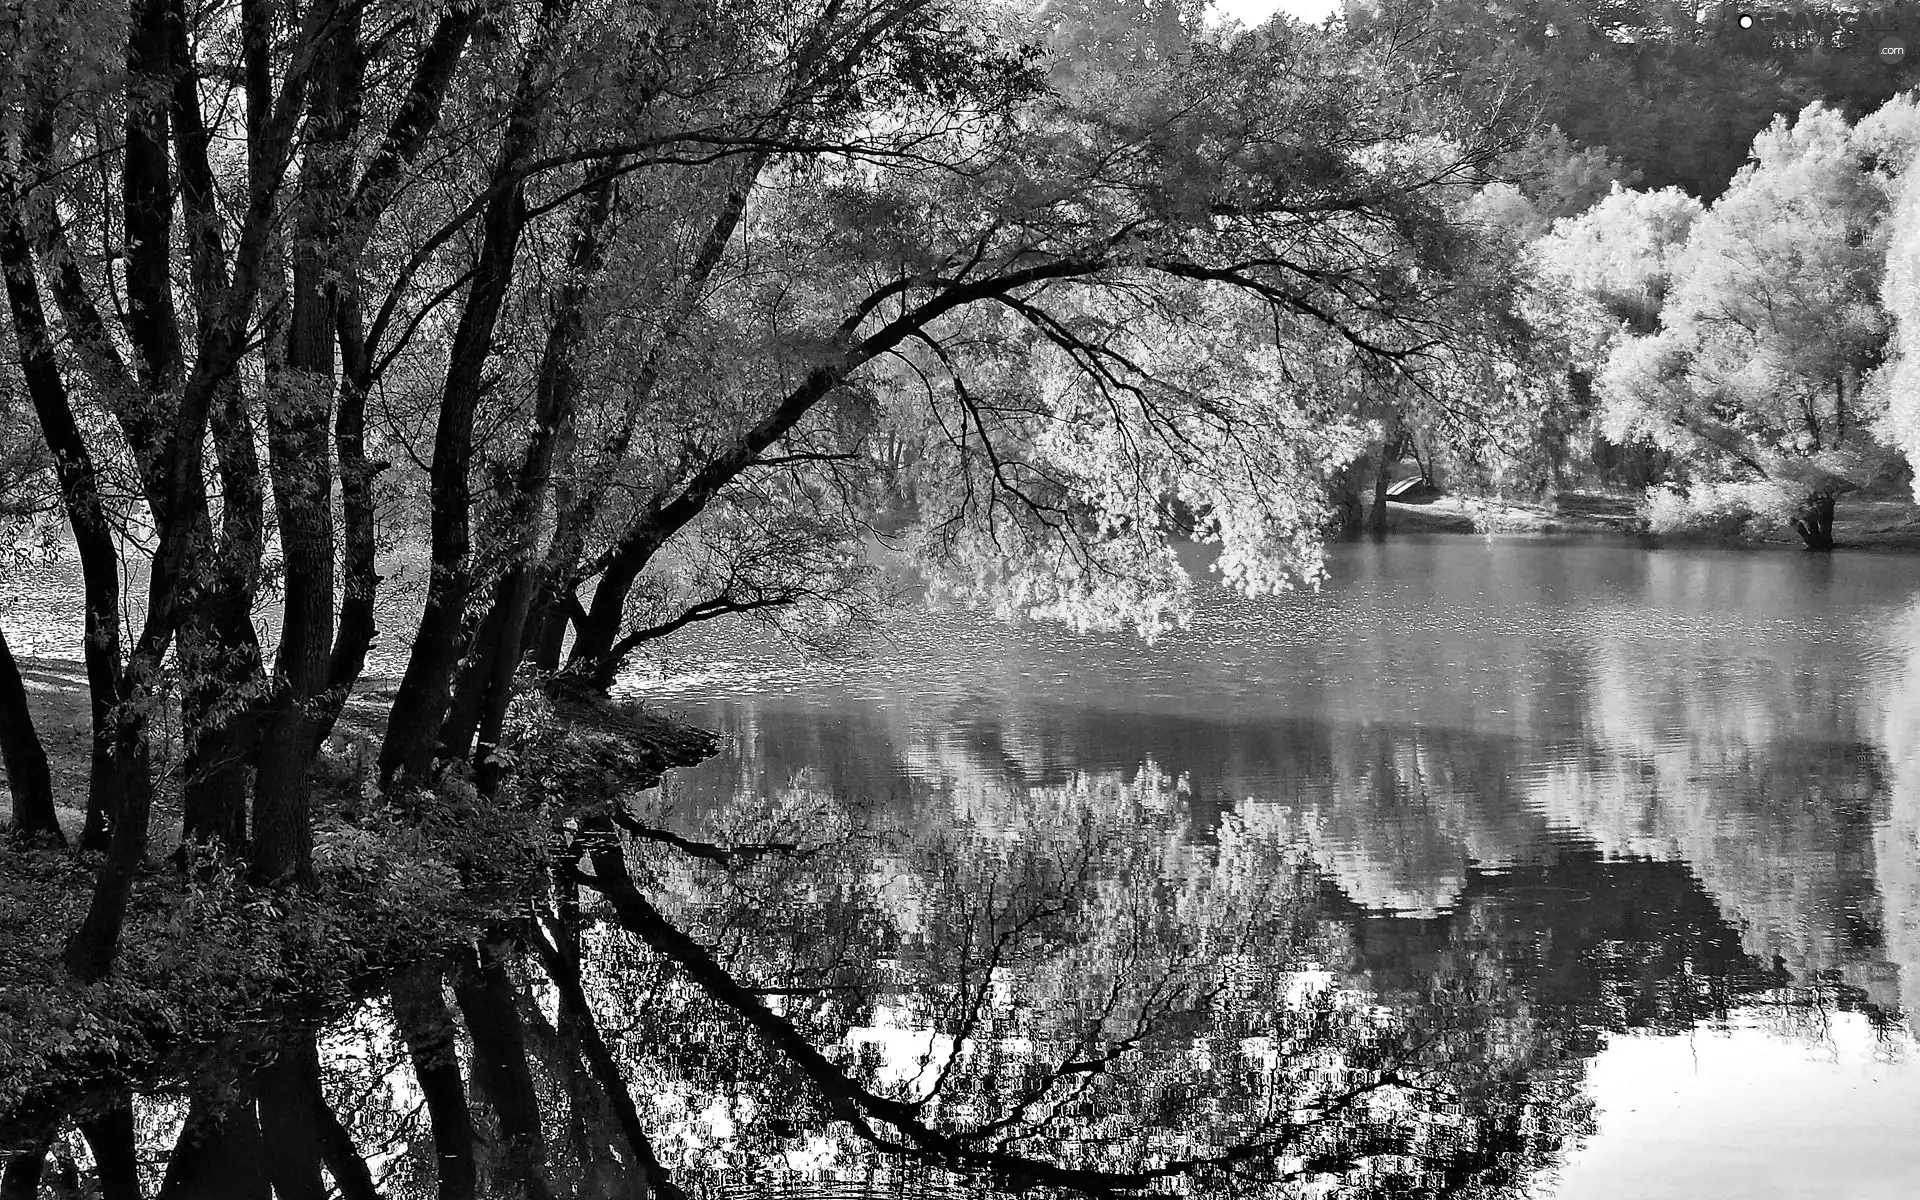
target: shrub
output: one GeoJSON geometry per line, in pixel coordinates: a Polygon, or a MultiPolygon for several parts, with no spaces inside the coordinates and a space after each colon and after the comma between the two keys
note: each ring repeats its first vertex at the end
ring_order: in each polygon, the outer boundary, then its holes
{"type": "Polygon", "coordinates": [[[1726,537],[1757,536],[1777,529],[1785,523],[1793,511],[1793,499],[1787,487],[1774,481],[1715,483],[1695,482],[1683,490],[1670,486],[1649,487],[1646,494],[1645,515],[1649,532],[1660,536],[1695,537],[1726,537]]]}

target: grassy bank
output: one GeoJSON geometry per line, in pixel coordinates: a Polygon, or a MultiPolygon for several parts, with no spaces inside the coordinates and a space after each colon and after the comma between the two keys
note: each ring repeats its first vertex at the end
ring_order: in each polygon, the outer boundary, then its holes
{"type": "MultiPolygon", "coordinates": [[[[499,803],[487,803],[457,777],[402,807],[367,799],[368,739],[378,735],[391,699],[391,682],[374,680],[358,692],[315,773],[315,888],[304,893],[252,888],[233,871],[205,863],[183,871],[168,861],[178,839],[177,786],[161,787],[148,866],[135,892],[113,973],[93,986],[73,984],[60,962],[65,940],[86,909],[93,883],[93,855],[16,847],[0,836],[0,1148],[19,1137],[38,1115],[133,1081],[153,1082],[197,1074],[271,1040],[289,1023],[312,1023],[341,1010],[395,968],[471,942],[487,928],[517,918],[544,883],[550,835],[573,813],[655,784],[666,769],[701,761],[715,750],[714,736],[635,706],[532,698],[521,704],[512,749],[526,769],[499,803]]],[[[23,663],[36,723],[52,760],[63,825],[77,837],[86,794],[88,706],[79,664],[39,660],[23,663]]]]}
{"type": "MultiPolygon", "coordinates": [[[[1388,504],[1389,531],[1413,533],[1482,533],[1603,536],[1635,539],[1649,545],[1702,543],[1769,548],[1798,548],[1803,545],[1795,533],[1783,525],[1750,537],[1657,537],[1648,532],[1640,498],[1635,493],[1565,492],[1545,502],[1447,495],[1426,504],[1388,504]]],[[[1920,550],[1920,509],[1907,496],[1848,496],[1837,504],[1834,527],[1836,549],[1920,550]]]]}

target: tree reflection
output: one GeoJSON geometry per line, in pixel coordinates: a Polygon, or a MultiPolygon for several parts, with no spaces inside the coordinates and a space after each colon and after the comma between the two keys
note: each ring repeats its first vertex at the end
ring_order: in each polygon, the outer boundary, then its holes
{"type": "Polygon", "coordinates": [[[591,1197],[744,1195],[786,1179],[887,1194],[1281,1195],[1307,1183],[1350,1196],[1517,1195],[1592,1125],[1583,1071],[1609,1029],[1687,1026],[1778,985],[1684,867],[1576,854],[1531,868],[1469,872],[1459,902],[1442,917],[1385,919],[1355,907],[1298,845],[1284,810],[1256,801],[1201,815],[1186,785],[1150,764],[977,796],[969,813],[908,824],[804,786],[742,796],[697,824],[670,824],[656,802],[581,817],[556,840],[551,894],[462,954],[403,973],[351,1017],[284,1043],[273,1060],[173,1099],[144,1094],[81,1115],[9,1166],[7,1196],[31,1196],[30,1161],[44,1195],[296,1197],[591,1197]]]}

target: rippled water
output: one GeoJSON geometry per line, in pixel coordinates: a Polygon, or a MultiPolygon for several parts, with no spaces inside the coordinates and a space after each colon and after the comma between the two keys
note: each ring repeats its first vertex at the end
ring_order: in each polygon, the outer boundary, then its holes
{"type": "Polygon", "coordinates": [[[63,1129],[50,1160],[85,1192],[113,1161],[155,1195],[323,1193],[323,1172],[348,1195],[636,1197],[663,1180],[700,1200],[1135,1197],[1871,1198],[1920,1196],[1920,605],[1920,556],[1730,552],[1456,537],[1338,548],[1326,590],[1254,601],[1207,591],[1190,626],[1158,642],[999,625],[953,611],[903,617],[863,661],[807,664],[738,632],[684,643],[661,673],[631,681],[654,702],[726,733],[722,753],[607,813],[587,803],[553,834],[562,880],[528,919],[503,920],[482,945],[400,972],[355,1012],[277,1046],[273,1063],[228,1064],[134,1089],[112,1139],[63,1129]]]}
{"type": "Polygon", "coordinates": [[[684,819],[797,784],[889,812],[906,828],[948,823],[1022,840],[1038,793],[1078,786],[1170,786],[1193,813],[1187,837],[1202,844],[1226,827],[1276,829],[1313,862],[1353,949],[1340,968],[1388,1003],[1434,977],[1440,958],[1470,951],[1506,962],[1494,984],[1575,1045],[1598,1124],[1537,1181],[1564,1196],[1887,1196],[1920,1194],[1920,1074],[1911,1063],[1920,986],[1920,559],[1906,556],[1655,550],[1611,544],[1444,537],[1341,548],[1324,591],[1257,600],[1207,594],[1191,626],[1147,647],[1123,637],[998,627],[961,612],[913,617],[867,662],[792,666],[761,645],[713,640],[688,652],[712,657],[699,672],[644,679],[640,690],[730,735],[723,756],[670,782],[684,819]],[[1656,999],[1704,980],[1735,981],[1704,1007],[1656,999]],[[1622,972],[1607,957],[1626,945],[1646,960],[1622,972]]]}

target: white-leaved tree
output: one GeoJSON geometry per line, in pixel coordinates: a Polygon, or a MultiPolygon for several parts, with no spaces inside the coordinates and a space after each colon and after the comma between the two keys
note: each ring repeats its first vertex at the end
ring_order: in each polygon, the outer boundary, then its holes
{"type": "MultiPolygon", "coordinates": [[[[1892,181],[1881,286],[1882,301],[1892,326],[1886,361],[1867,384],[1882,411],[1879,436],[1904,454],[1910,464],[1920,468],[1920,177],[1904,171],[1920,150],[1920,102],[1909,96],[1891,102],[1860,124],[1863,141],[1871,130],[1868,151],[1897,170],[1892,181]]],[[[1920,473],[1917,469],[1915,486],[1920,489],[1920,473]]]]}
{"type": "Polygon", "coordinates": [[[899,401],[931,406],[914,481],[922,518],[915,532],[921,559],[934,566],[935,594],[1012,618],[1057,619],[1082,628],[1119,624],[1151,638],[1189,616],[1192,582],[1174,550],[1181,534],[1219,547],[1216,569],[1228,585],[1255,595],[1315,584],[1324,575],[1320,529],[1326,519],[1328,478],[1362,450],[1368,431],[1342,396],[1351,348],[1305,319],[1284,319],[1285,351],[1274,345],[1274,316],[1238,297],[1196,285],[1146,298],[1092,294],[1071,310],[1054,310],[1058,337],[1014,314],[985,314],[960,345],[901,360],[890,381],[899,401]]]}
{"type": "Polygon", "coordinates": [[[1676,258],[1704,206],[1675,187],[1649,192],[1616,188],[1581,215],[1560,221],[1531,247],[1531,261],[1557,328],[1565,336],[1572,366],[1590,375],[1597,373],[1616,343],[1625,335],[1654,333],[1670,287],[1676,258]]]}
{"type": "Polygon", "coordinates": [[[1895,152],[1884,162],[1867,148],[1885,143],[1893,118],[1856,130],[1836,111],[1814,103],[1790,123],[1783,118],[1755,139],[1753,158],[1713,207],[1693,221],[1684,246],[1670,264],[1671,282],[1655,332],[1614,340],[1597,380],[1606,433],[1617,440],[1642,439],[1676,454],[1699,482],[1759,484],[1783,515],[1794,498],[1809,496],[1796,524],[1811,547],[1830,548],[1833,496],[1859,485],[1859,476],[1871,470],[1875,395],[1862,385],[1881,358],[1888,325],[1879,297],[1889,180],[1902,164],[1895,152]]]}

